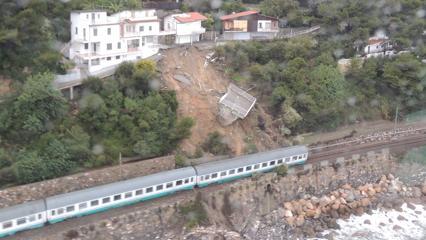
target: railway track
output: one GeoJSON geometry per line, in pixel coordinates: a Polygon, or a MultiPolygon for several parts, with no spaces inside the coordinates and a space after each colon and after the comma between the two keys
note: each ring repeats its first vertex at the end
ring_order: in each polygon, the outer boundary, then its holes
{"type": "MultiPolygon", "coordinates": [[[[151,209],[155,207],[169,205],[171,206],[180,201],[194,196],[198,192],[205,194],[220,190],[232,183],[232,182],[219,185],[213,185],[206,188],[197,189],[190,191],[179,192],[173,195],[157,199],[150,200],[145,202],[119,208],[83,217],[71,219],[52,225],[48,225],[42,228],[32,230],[19,233],[13,236],[4,238],[8,240],[13,239],[41,239],[56,239],[58,233],[62,233],[84,226],[88,227],[90,224],[97,223],[103,220],[132,213],[136,211],[141,211],[151,209]]],[[[331,160],[340,157],[349,157],[353,154],[358,154],[380,150],[387,147],[392,153],[396,153],[420,146],[426,146],[426,133],[424,132],[416,135],[406,136],[396,139],[390,141],[374,142],[362,145],[346,146],[339,146],[327,149],[316,149],[310,150],[310,155],[308,163],[311,163],[323,160],[331,160]]]]}

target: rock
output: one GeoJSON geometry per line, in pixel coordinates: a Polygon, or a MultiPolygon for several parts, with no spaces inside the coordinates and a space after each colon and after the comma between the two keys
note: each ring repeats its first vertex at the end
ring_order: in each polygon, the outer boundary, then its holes
{"type": "Polygon", "coordinates": [[[295,227],[295,217],[288,217],[284,220],[286,220],[287,224],[293,227],[294,225],[295,227]]]}
{"type": "Polygon", "coordinates": [[[358,201],[355,201],[348,203],[349,208],[354,209],[358,207],[359,206],[359,202],[358,201]]]}
{"type": "Polygon", "coordinates": [[[331,202],[331,200],[328,196],[324,196],[320,198],[319,203],[320,206],[323,207],[327,205],[331,202]]]}
{"type": "Polygon", "coordinates": [[[401,211],[401,207],[404,202],[403,200],[399,198],[395,198],[392,202],[392,207],[397,210],[400,211],[401,211]]]}
{"type": "Polygon", "coordinates": [[[398,215],[397,219],[400,221],[407,221],[407,219],[401,215],[398,215]]]}
{"type": "Polygon", "coordinates": [[[293,211],[293,209],[294,211],[293,206],[291,202],[285,202],[284,204],[284,208],[288,210],[293,211]]]}
{"type": "Polygon", "coordinates": [[[386,182],[387,178],[385,175],[382,175],[380,179],[380,182],[386,182]]]}
{"type": "Polygon", "coordinates": [[[392,229],[398,231],[399,230],[403,230],[401,229],[403,228],[398,225],[394,225],[392,229]]]}
{"type": "Polygon", "coordinates": [[[309,209],[305,211],[306,215],[306,217],[311,218],[312,218],[316,215],[316,211],[312,209],[309,209]]]}
{"type": "Polygon", "coordinates": [[[406,204],[409,209],[415,210],[416,208],[413,204],[409,203],[406,204]]]}
{"type": "Polygon", "coordinates": [[[370,197],[375,195],[376,194],[376,190],[375,192],[374,188],[369,188],[368,190],[368,194],[370,197]]]}
{"type": "Polygon", "coordinates": [[[286,210],[284,211],[284,215],[287,219],[289,217],[293,217],[293,215],[292,211],[288,210],[286,210]]]}
{"type": "Polygon", "coordinates": [[[312,203],[310,202],[312,201],[307,201],[305,205],[307,209],[312,209],[310,210],[314,209],[314,207],[312,203]]]}
{"type": "Polygon", "coordinates": [[[354,193],[352,191],[348,191],[346,194],[345,200],[347,201],[345,202],[353,202],[355,199],[354,193]]]}
{"type": "Polygon", "coordinates": [[[311,200],[312,204],[316,205],[319,204],[320,200],[320,199],[314,196],[310,198],[312,199],[311,200]]]}
{"type": "Polygon", "coordinates": [[[367,219],[364,221],[364,224],[368,224],[371,225],[371,221],[367,219]]]}
{"type": "Polygon", "coordinates": [[[347,190],[351,190],[352,188],[353,187],[349,184],[345,184],[340,188],[347,190]]]}
{"type": "Polygon", "coordinates": [[[418,215],[422,214],[422,212],[420,211],[416,211],[414,212],[418,215]]]}
{"type": "Polygon", "coordinates": [[[335,210],[331,210],[330,212],[330,216],[335,219],[339,218],[339,215],[337,211],[335,210]]]}
{"type": "Polygon", "coordinates": [[[334,210],[338,210],[340,206],[340,205],[339,201],[338,201],[334,202],[334,204],[330,207],[334,210]]]}
{"type": "Polygon", "coordinates": [[[337,198],[333,195],[330,196],[330,201],[335,201],[336,199],[337,198]]]}
{"type": "Polygon", "coordinates": [[[360,207],[359,207],[355,209],[355,215],[360,216],[364,214],[364,208],[360,207]]]}
{"type": "Polygon", "coordinates": [[[386,224],[382,222],[378,225],[382,226],[386,226],[386,224]]]}
{"type": "Polygon", "coordinates": [[[425,181],[422,186],[422,191],[423,195],[426,195],[426,181],[425,181]]]}
{"type": "Polygon", "coordinates": [[[305,220],[303,216],[298,216],[295,221],[296,226],[300,227],[301,226],[304,224],[305,220]]]}
{"type": "Polygon", "coordinates": [[[394,180],[395,179],[393,175],[392,174],[388,174],[388,179],[390,180],[394,180]]]}
{"type": "Polygon", "coordinates": [[[370,205],[370,200],[368,198],[364,198],[362,199],[361,200],[361,206],[366,207],[370,205]]]}

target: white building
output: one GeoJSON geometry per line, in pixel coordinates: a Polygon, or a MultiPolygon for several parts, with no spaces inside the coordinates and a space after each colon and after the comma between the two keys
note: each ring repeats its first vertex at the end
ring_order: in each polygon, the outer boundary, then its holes
{"type": "Polygon", "coordinates": [[[197,12],[188,12],[190,13],[175,14],[165,17],[164,22],[164,35],[175,35],[175,43],[180,44],[196,42],[200,41],[202,35],[205,31],[205,28],[202,27],[201,22],[207,19],[206,17],[197,12]]]}
{"type": "Polygon", "coordinates": [[[81,67],[87,68],[88,73],[92,75],[114,67],[124,61],[131,61],[148,57],[158,53],[159,47],[157,43],[159,32],[159,22],[155,10],[141,10],[139,11],[124,11],[108,16],[106,11],[75,11],[71,12],[71,37],[69,57],[73,60],[81,67]]]}
{"type": "Polygon", "coordinates": [[[373,37],[369,38],[368,43],[368,45],[364,48],[364,52],[367,58],[372,57],[387,56],[391,56],[395,54],[393,50],[393,47],[391,41],[385,36],[382,36],[378,37],[373,37]]]}

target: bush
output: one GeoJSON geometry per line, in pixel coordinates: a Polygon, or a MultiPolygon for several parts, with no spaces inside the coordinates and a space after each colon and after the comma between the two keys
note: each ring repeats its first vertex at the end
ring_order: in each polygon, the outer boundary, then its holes
{"type": "Polygon", "coordinates": [[[210,133],[209,132],[208,137],[207,139],[202,145],[202,149],[207,152],[209,152],[216,155],[222,155],[227,154],[230,152],[230,148],[227,144],[223,142],[223,137],[219,132],[215,131],[216,132],[210,133]]]}
{"type": "Polygon", "coordinates": [[[278,176],[282,176],[282,177],[287,175],[288,171],[288,166],[286,164],[282,164],[284,165],[281,165],[275,168],[275,172],[276,172],[278,176]]]}
{"type": "Polygon", "coordinates": [[[183,154],[179,153],[178,152],[175,156],[175,168],[181,168],[186,166],[185,161],[185,156],[183,154]]]}
{"type": "Polygon", "coordinates": [[[179,207],[179,211],[184,217],[187,222],[186,225],[188,228],[192,228],[198,225],[205,224],[209,223],[208,222],[208,218],[207,213],[202,204],[201,200],[201,196],[202,195],[198,194],[194,202],[191,202],[183,205],[179,207]]]}

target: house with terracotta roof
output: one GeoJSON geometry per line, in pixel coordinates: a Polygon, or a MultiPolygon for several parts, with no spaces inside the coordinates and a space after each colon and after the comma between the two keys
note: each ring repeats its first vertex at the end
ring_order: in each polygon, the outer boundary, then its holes
{"type": "Polygon", "coordinates": [[[367,44],[364,49],[364,53],[367,58],[371,57],[386,56],[391,56],[395,54],[392,43],[387,36],[377,36],[373,37],[370,37],[367,44]]]}
{"type": "Polygon", "coordinates": [[[175,44],[181,44],[197,42],[201,40],[203,34],[206,30],[201,26],[202,21],[206,20],[207,18],[201,14],[197,12],[190,12],[188,13],[174,14],[164,17],[164,31],[166,34],[175,36],[175,44]]]}
{"type": "Polygon", "coordinates": [[[279,30],[278,23],[279,19],[274,17],[263,15],[258,12],[253,10],[243,11],[245,12],[234,13],[227,15],[221,17],[223,38],[226,40],[240,40],[263,39],[271,39],[277,36],[279,30]]]}

